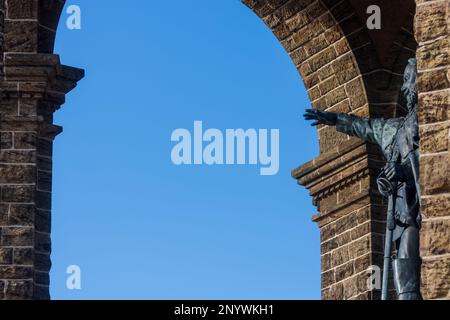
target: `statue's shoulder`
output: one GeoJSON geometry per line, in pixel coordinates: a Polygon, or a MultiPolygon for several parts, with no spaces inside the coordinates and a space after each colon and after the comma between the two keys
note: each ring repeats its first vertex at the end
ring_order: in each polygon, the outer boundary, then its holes
{"type": "Polygon", "coordinates": [[[401,127],[403,122],[404,122],[404,118],[393,118],[389,119],[379,118],[370,118],[371,125],[374,130],[374,131],[378,132],[383,135],[389,134],[389,133],[397,130],[401,127]]]}
{"type": "Polygon", "coordinates": [[[390,118],[392,119],[387,119],[383,120],[380,134],[381,142],[382,149],[385,150],[392,144],[396,136],[404,121],[404,118],[390,118]]]}

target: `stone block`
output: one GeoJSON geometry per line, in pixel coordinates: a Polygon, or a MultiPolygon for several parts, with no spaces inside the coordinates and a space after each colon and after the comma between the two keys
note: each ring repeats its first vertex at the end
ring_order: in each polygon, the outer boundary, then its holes
{"type": "Polygon", "coordinates": [[[1,235],[1,246],[8,246],[27,247],[33,245],[33,232],[32,228],[24,227],[3,227],[1,235]]]}
{"type": "Polygon", "coordinates": [[[11,300],[15,300],[32,299],[33,297],[33,280],[8,280],[5,292],[6,299],[11,300]]]}
{"type": "Polygon", "coordinates": [[[450,121],[449,122],[423,126],[420,127],[420,150],[421,154],[432,153],[437,153],[449,150],[449,143],[450,121]]]}
{"type": "MultiPolygon", "coordinates": [[[[441,90],[450,88],[450,81],[447,75],[448,69],[437,69],[435,70],[430,70],[423,72],[419,74],[418,83],[417,85],[420,93],[425,93],[427,92],[441,90]]],[[[418,112],[422,113],[422,111],[418,112]]]]}
{"type": "Polygon", "coordinates": [[[37,20],[38,16],[38,1],[34,0],[9,0],[7,8],[7,19],[16,19],[37,20]]]}
{"type": "Polygon", "coordinates": [[[450,188],[448,171],[449,162],[447,153],[443,153],[435,155],[422,157],[421,158],[420,176],[421,178],[421,189],[422,195],[430,195],[449,192],[450,188]]]}
{"type": "Polygon", "coordinates": [[[439,255],[450,254],[450,219],[440,219],[436,220],[425,220],[422,227],[421,234],[421,256],[432,256],[439,255]]]}
{"type": "Polygon", "coordinates": [[[430,218],[439,217],[450,216],[450,194],[444,194],[440,195],[436,195],[431,197],[422,197],[422,212],[425,218],[430,218]]]}
{"type": "Polygon", "coordinates": [[[447,12],[447,3],[444,1],[441,2],[431,3],[429,5],[421,7],[417,10],[415,21],[416,28],[415,33],[418,42],[424,42],[432,40],[445,35],[448,33],[447,12]]]}
{"type": "Polygon", "coordinates": [[[28,266],[32,266],[33,264],[33,248],[14,248],[13,262],[15,265],[28,266]]]}
{"type": "Polygon", "coordinates": [[[422,267],[422,284],[421,288],[424,299],[450,299],[450,258],[443,258],[439,257],[431,260],[424,260],[422,267]]]}
{"type": "Polygon", "coordinates": [[[419,72],[427,69],[431,69],[444,66],[450,65],[450,42],[449,44],[450,35],[447,37],[441,38],[433,42],[423,44],[418,48],[417,53],[418,68],[419,72]]]}
{"type": "MultiPolygon", "coordinates": [[[[438,122],[442,122],[450,120],[450,90],[442,91],[430,93],[422,94],[419,97],[420,108],[419,111],[419,124],[428,124],[438,122]]],[[[449,83],[445,76],[443,81],[444,83],[443,87],[450,85],[450,81],[449,83]]],[[[430,82],[433,80],[430,78],[430,82]]]]}

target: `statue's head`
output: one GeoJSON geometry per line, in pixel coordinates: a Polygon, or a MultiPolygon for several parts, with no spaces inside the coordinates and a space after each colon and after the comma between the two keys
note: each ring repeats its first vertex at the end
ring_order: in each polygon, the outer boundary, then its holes
{"type": "Polygon", "coordinates": [[[401,90],[405,97],[407,101],[407,106],[410,111],[416,107],[418,99],[417,90],[416,91],[417,83],[417,66],[416,59],[412,58],[413,59],[409,59],[408,64],[406,67],[404,74],[404,82],[401,90]]]}

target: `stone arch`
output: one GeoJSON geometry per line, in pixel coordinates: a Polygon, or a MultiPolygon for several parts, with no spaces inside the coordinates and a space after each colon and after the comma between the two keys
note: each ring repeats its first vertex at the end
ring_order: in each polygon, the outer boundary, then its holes
{"type": "Polygon", "coordinates": [[[62,65],[58,56],[53,53],[56,31],[65,0],[0,0],[0,92],[1,96],[0,123],[0,186],[1,190],[0,207],[0,299],[49,299],[49,280],[51,244],[50,232],[51,216],[52,148],[54,138],[62,131],[61,127],[53,124],[53,113],[65,102],[65,95],[75,87],[77,82],[85,75],[83,70],[62,65]]]}
{"type": "MultiPolygon", "coordinates": [[[[382,21],[391,17],[393,13],[400,12],[402,16],[396,18],[396,22],[380,32],[369,32],[365,24],[367,17],[366,8],[375,1],[333,0],[292,0],[288,1],[242,0],[245,4],[257,14],[272,31],[287,51],[303,80],[313,106],[322,110],[330,110],[362,115],[393,116],[397,105],[403,69],[408,59],[413,56],[417,45],[413,35],[413,21],[415,6],[414,0],[407,1],[400,6],[389,4],[389,8],[384,1],[378,1],[383,13],[382,21]]],[[[335,150],[337,144],[345,141],[349,138],[336,132],[331,128],[319,128],[319,139],[322,153],[335,150]]]]}
{"type": "MultiPolygon", "coordinates": [[[[346,0],[242,0],[246,5],[257,14],[272,31],[287,51],[303,80],[313,107],[323,110],[348,113],[360,116],[389,117],[402,113],[402,102],[399,98],[399,89],[403,80],[403,71],[408,59],[414,56],[417,45],[414,38],[413,25],[415,10],[415,0],[403,1],[399,3],[384,1],[346,0]],[[375,4],[381,8],[382,30],[369,30],[366,25],[368,7],[375,4]]],[[[322,298],[327,299],[376,299],[380,294],[379,290],[366,288],[367,270],[371,265],[382,266],[385,203],[377,191],[375,179],[383,163],[378,147],[338,133],[332,127],[318,127],[320,155],[315,159],[293,170],[293,177],[308,188],[319,211],[313,218],[319,225],[321,237],[322,275],[322,298]]]]}

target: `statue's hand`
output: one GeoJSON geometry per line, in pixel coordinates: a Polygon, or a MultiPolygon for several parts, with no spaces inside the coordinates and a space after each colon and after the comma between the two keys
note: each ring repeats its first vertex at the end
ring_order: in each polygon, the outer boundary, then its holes
{"type": "Polygon", "coordinates": [[[384,169],[386,177],[391,181],[396,180],[400,182],[406,182],[407,179],[403,168],[401,164],[395,163],[387,163],[384,169]]]}
{"type": "Polygon", "coordinates": [[[336,125],[337,121],[337,114],[335,113],[329,112],[325,112],[315,109],[307,109],[305,114],[304,115],[305,120],[314,120],[314,122],[310,125],[315,126],[322,124],[325,125],[336,125]]]}

